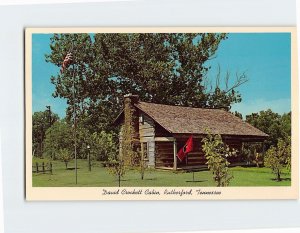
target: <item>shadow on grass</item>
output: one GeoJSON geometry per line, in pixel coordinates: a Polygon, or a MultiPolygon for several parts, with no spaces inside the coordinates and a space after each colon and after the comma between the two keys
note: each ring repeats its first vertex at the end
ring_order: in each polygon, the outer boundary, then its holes
{"type": "Polygon", "coordinates": [[[280,179],[282,180],[278,181],[277,178],[272,178],[271,180],[275,181],[279,182],[283,181],[291,181],[291,178],[282,178],[280,179]]]}
{"type": "Polygon", "coordinates": [[[132,181],[136,180],[143,181],[150,181],[157,180],[157,178],[146,178],[142,179],[140,178],[137,178],[133,179],[127,179],[132,181]]]}
{"type": "Polygon", "coordinates": [[[157,180],[157,178],[145,178],[142,180],[157,180]]]}
{"type": "MultiPolygon", "coordinates": [[[[75,170],[75,167],[70,167],[69,169],[69,167],[66,169],[64,170],[75,170]]],[[[77,170],[81,168],[77,167],[77,170]]]]}
{"type": "Polygon", "coordinates": [[[209,180],[196,180],[192,181],[194,180],[189,181],[191,180],[185,182],[190,182],[194,183],[199,182],[207,182],[209,180]]]}

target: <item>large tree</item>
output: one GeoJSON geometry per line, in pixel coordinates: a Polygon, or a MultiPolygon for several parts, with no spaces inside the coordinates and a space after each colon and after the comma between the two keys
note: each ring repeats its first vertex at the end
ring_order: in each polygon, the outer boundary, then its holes
{"type": "Polygon", "coordinates": [[[207,61],[213,58],[222,40],[226,39],[227,35],[223,33],[127,33],[101,33],[97,34],[55,34],[51,39],[50,45],[51,53],[45,56],[47,61],[59,66],[68,52],[73,52],[73,65],[69,66],[64,72],[50,77],[55,87],[54,97],[66,98],[68,103],[67,116],[71,120],[74,105],[76,105],[77,114],[90,130],[94,131],[104,129],[109,129],[110,124],[122,107],[122,99],[124,94],[130,93],[139,95],[141,100],[159,103],[198,107],[212,107],[217,108],[221,107],[229,109],[231,104],[241,101],[240,95],[235,89],[244,77],[240,78],[232,87],[221,88],[219,84],[212,89],[207,86],[207,74],[210,68],[207,61]],[[73,81],[75,81],[76,93],[73,99],[73,81]]]}
{"type": "Polygon", "coordinates": [[[250,123],[250,124],[268,134],[269,136],[265,142],[266,148],[267,149],[271,147],[272,146],[276,146],[280,138],[284,140],[290,136],[291,136],[291,112],[281,115],[272,111],[273,110],[269,109],[265,111],[261,111],[258,113],[252,113],[251,115],[247,115],[246,118],[246,122],[250,123]]]}
{"type": "Polygon", "coordinates": [[[69,125],[66,121],[62,120],[63,121],[58,121],[51,127],[46,131],[45,144],[45,155],[50,158],[52,159],[56,159],[61,157],[59,152],[63,149],[70,151],[73,151],[74,140],[73,137],[73,131],[70,124],[69,125]]]}
{"type": "Polygon", "coordinates": [[[32,143],[33,149],[32,147],[33,154],[34,156],[41,157],[43,153],[44,149],[44,142],[45,136],[47,129],[51,127],[59,118],[57,114],[55,114],[48,110],[44,110],[46,111],[33,112],[35,113],[32,116],[32,143]]]}

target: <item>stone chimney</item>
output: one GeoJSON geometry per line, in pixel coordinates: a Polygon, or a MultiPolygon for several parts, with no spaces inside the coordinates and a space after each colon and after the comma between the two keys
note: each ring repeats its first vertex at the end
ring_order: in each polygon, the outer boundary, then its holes
{"type": "Polygon", "coordinates": [[[134,141],[139,139],[139,123],[138,118],[139,120],[138,111],[134,105],[135,104],[137,104],[139,100],[139,95],[127,94],[125,95],[124,96],[124,122],[125,126],[131,125],[133,130],[132,134],[131,136],[134,141]]]}
{"type": "Polygon", "coordinates": [[[130,93],[125,95],[124,96],[124,106],[127,100],[128,101],[129,101],[133,104],[137,104],[139,100],[139,96],[138,95],[134,95],[130,93]]]}

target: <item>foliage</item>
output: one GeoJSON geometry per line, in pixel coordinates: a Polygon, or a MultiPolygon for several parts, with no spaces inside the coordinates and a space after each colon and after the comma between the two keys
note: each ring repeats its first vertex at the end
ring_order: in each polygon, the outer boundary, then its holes
{"type": "Polygon", "coordinates": [[[255,151],[254,155],[254,159],[253,162],[257,165],[255,166],[260,167],[260,165],[264,163],[264,157],[263,153],[259,153],[255,151]]]}
{"type": "Polygon", "coordinates": [[[273,173],[277,176],[276,177],[277,181],[281,181],[281,177],[282,169],[286,167],[289,171],[291,168],[291,141],[289,136],[286,140],[280,139],[279,139],[276,147],[272,146],[270,147],[266,153],[265,160],[265,166],[271,168],[273,173]]]}
{"type": "Polygon", "coordinates": [[[238,118],[243,119],[243,117],[241,113],[236,111],[232,114],[235,115],[236,117],[240,117],[238,118]]]}
{"type": "Polygon", "coordinates": [[[35,113],[32,116],[32,146],[33,156],[40,157],[42,157],[44,149],[44,142],[45,136],[47,129],[51,127],[59,118],[58,115],[53,113],[48,110],[44,110],[46,111],[33,112],[35,113]]]}
{"type": "Polygon", "coordinates": [[[280,138],[284,139],[291,135],[291,112],[286,114],[281,115],[277,113],[275,113],[271,110],[269,109],[265,111],[261,111],[258,113],[252,113],[251,115],[247,115],[246,117],[246,121],[255,127],[261,130],[269,135],[265,142],[266,149],[270,148],[272,146],[276,146],[280,138]]]}
{"type": "MultiPolygon", "coordinates": [[[[90,151],[89,152],[88,145],[91,145],[91,133],[81,124],[77,122],[76,133],[76,139],[77,157],[80,158],[85,159],[90,151]]],[[[74,137],[74,133],[73,129],[75,128],[72,128],[72,137],[74,137]]],[[[73,149],[71,150],[74,150],[74,145],[72,145],[73,149]]]]}
{"type": "Polygon", "coordinates": [[[89,140],[91,158],[95,159],[99,161],[107,161],[109,157],[113,157],[118,154],[118,149],[116,144],[113,139],[113,134],[102,131],[100,133],[96,133],[96,132],[92,134],[89,140]]]}
{"type": "Polygon", "coordinates": [[[108,165],[109,163],[108,168],[109,173],[114,175],[117,176],[118,180],[118,185],[120,188],[121,184],[121,177],[125,176],[126,168],[123,160],[117,157],[118,158],[110,157],[109,156],[108,165]]]}
{"type": "MultiPolygon", "coordinates": [[[[133,140],[124,136],[122,136],[121,145],[120,143],[121,157],[123,158],[125,165],[125,166],[132,167],[136,167],[140,165],[141,157],[139,148],[137,144],[135,144],[133,140]]],[[[126,135],[126,127],[122,127],[122,135],[126,135]]]]}
{"type": "Polygon", "coordinates": [[[46,61],[54,64],[60,67],[67,53],[71,52],[73,56],[73,64],[66,69],[61,73],[56,76],[51,76],[51,81],[55,86],[55,90],[52,97],[63,97],[67,99],[68,108],[67,109],[67,121],[70,121],[72,118],[75,104],[76,113],[77,117],[86,113],[87,98],[87,94],[85,88],[89,83],[88,76],[90,72],[89,68],[88,63],[93,60],[93,54],[91,50],[92,43],[91,38],[88,34],[55,34],[50,40],[50,44],[51,54],[46,55],[46,61]],[[75,91],[75,99],[73,97],[73,91],[75,91]],[[75,85],[75,90],[73,88],[73,81],[75,85]]]}
{"type": "Polygon", "coordinates": [[[141,158],[140,154],[139,147],[140,144],[138,140],[136,140],[135,135],[134,122],[137,122],[135,118],[137,114],[134,114],[135,109],[133,108],[133,104],[129,103],[132,101],[129,97],[125,100],[124,117],[124,123],[121,129],[121,136],[122,138],[120,142],[120,154],[125,164],[125,166],[134,167],[138,166],[140,164],[141,158]]]}
{"type": "Polygon", "coordinates": [[[58,151],[59,159],[65,163],[66,170],[67,168],[68,170],[68,165],[69,161],[73,159],[72,154],[69,150],[64,148],[65,149],[61,149],[58,151]]]}
{"type": "MultiPolygon", "coordinates": [[[[92,134],[86,129],[82,125],[78,124],[76,130],[76,139],[77,159],[86,159],[89,152],[92,160],[107,160],[109,156],[117,154],[117,146],[113,137],[113,133],[106,132],[102,131],[99,133],[96,132],[92,134]],[[90,147],[88,150],[88,146],[90,147]]],[[[55,122],[52,127],[48,129],[46,133],[45,144],[45,156],[54,160],[58,158],[57,153],[60,149],[67,149],[73,153],[74,149],[74,128],[68,123],[64,120],[55,122]]]]}
{"type": "Polygon", "coordinates": [[[68,52],[73,52],[74,63],[62,73],[51,77],[51,82],[56,86],[53,96],[67,99],[67,118],[71,118],[73,110],[71,106],[76,105],[76,112],[87,129],[92,132],[114,130],[111,123],[120,111],[122,106],[121,102],[124,95],[130,93],[139,95],[142,101],[197,107],[222,107],[229,109],[231,104],[241,100],[239,93],[235,90],[237,86],[243,83],[243,77],[230,87],[227,86],[224,90],[218,85],[211,90],[207,87],[205,78],[210,68],[207,61],[213,58],[221,42],[227,38],[227,34],[223,33],[114,33],[97,33],[92,35],[86,34],[54,34],[50,42],[51,53],[46,55],[46,61],[59,67],[68,52]],[[74,100],[72,94],[73,90],[72,84],[75,79],[76,94],[74,100]]]}
{"type": "Polygon", "coordinates": [[[264,158],[263,157],[263,151],[260,151],[260,149],[262,149],[261,143],[243,143],[243,146],[240,154],[242,158],[242,160],[247,162],[248,166],[250,164],[254,164],[258,167],[260,167],[262,165],[263,165],[264,158]]]}
{"type": "Polygon", "coordinates": [[[206,137],[202,139],[202,144],[203,142],[202,148],[205,154],[206,160],[207,158],[208,169],[212,172],[213,176],[214,179],[217,185],[217,187],[221,187],[228,186],[230,182],[230,180],[234,177],[230,174],[228,166],[230,164],[227,159],[230,155],[231,156],[235,155],[236,151],[235,150],[231,150],[222,140],[221,136],[219,135],[214,135],[208,134],[207,137],[206,137]]]}
{"type": "Polygon", "coordinates": [[[73,151],[74,149],[73,131],[71,126],[65,121],[58,121],[52,125],[46,132],[45,145],[45,155],[50,158],[55,160],[60,156],[58,155],[56,153],[62,149],[66,149],[69,151],[73,151]]]}

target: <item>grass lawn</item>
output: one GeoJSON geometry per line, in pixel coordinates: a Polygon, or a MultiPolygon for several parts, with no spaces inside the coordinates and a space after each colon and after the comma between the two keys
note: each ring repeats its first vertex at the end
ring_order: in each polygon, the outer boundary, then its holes
{"type": "MultiPolygon", "coordinates": [[[[108,172],[107,168],[103,167],[100,162],[95,162],[90,173],[88,170],[88,165],[86,160],[78,160],[78,184],[75,186],[75,170],[66,170],[64,162],[57,161],[53,161],[53,174],[33,173],[33,187],[111,187],[118,186],[117,178],[110,174],[108,172]]],[[[139,172],[134,170],[127,170],[125,175],[122,179],[121,186],[128,187],[164,187],[168,186],[181,187],[195,186],[196,187],[211,187],[216,186],[209,171],[202,171],[194,173],[195,178],[193,183],[193,173],[179,172],[159,170],[146,170],[144,180],[141,180],[139,172]]],[[[282,181],[278,182],[274,180],[274,176],[269,168],[243,167],[235,167],[230,169],[234,177],[231,181],[230,186],[249,186],[290,186],[290,175],[286,173],[282,174],[282,181]]],[[[70,168],[74,168],[74,161],[71,161],[68,166],[70,168]]]]}

